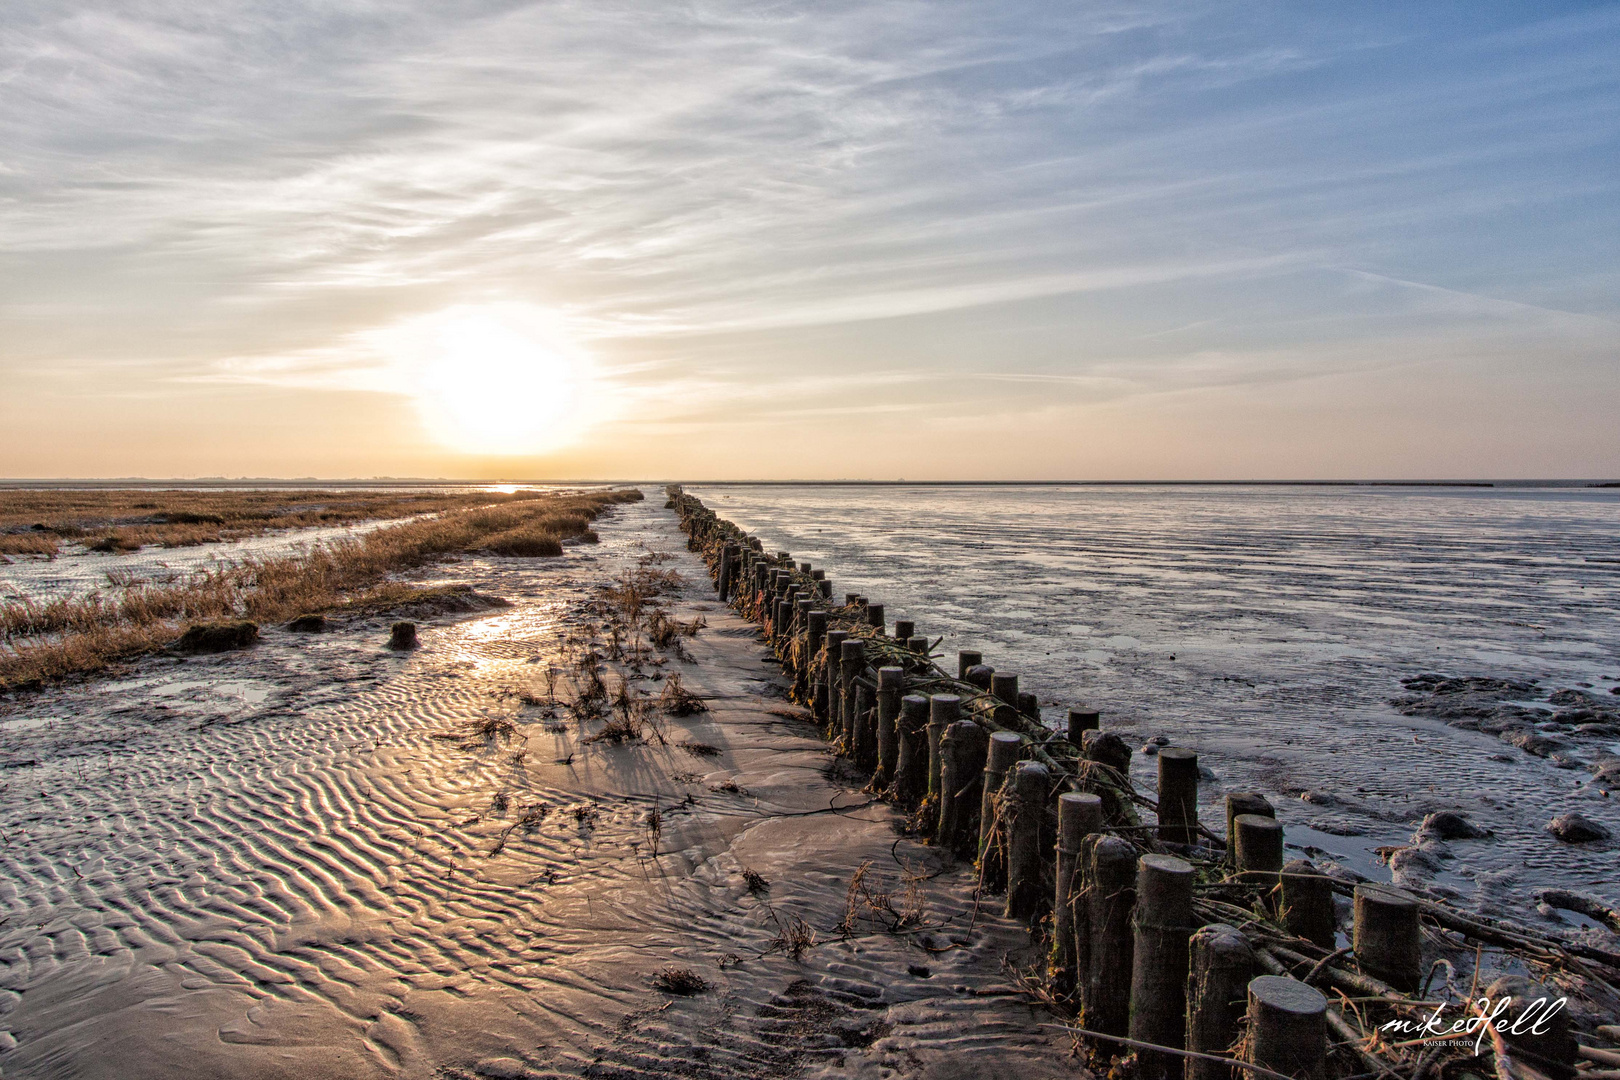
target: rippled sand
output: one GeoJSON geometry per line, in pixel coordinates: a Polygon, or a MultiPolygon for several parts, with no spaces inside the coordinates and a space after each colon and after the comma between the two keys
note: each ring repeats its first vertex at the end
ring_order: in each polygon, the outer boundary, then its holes
{"type": "MultiPolygon", "coordinates": [[[[1292,846],[1383,881],[1393,876],[1376,849],[1412,847],[1415,827],[1427,812],[1459,809],[1494,837],[1434,843],[1396,860],[1396,879],[1514,918],[1570,919],[1614,948],[1617,942],[1583,918],[1535,910],[1534,892],[1555,885],[1620,901],[1620,803],[1593,774],[1620,754],[1620,736],[1558,722],[1554,692],[1571,689],[1620,706],[1620,492],[1610,490],[1315,488],[1018,488],[691,486],[687,490],[774,548],[829,569],[837,596],[853,590],[885,603],[888,619],[910,618],[946,652],[977,647],[997,669],[1017,673],[1059,723],[1064,705],[1086,701],[1140,746],[1156,735],[1196,749],[1215,777],[1203,784],[1201,816],[1218,822],[1225,791],[1260,790],[1277,803],[1292,846]],[[1545,711],[1539,726],[1562,747],[1553,756],[1536,756],[1487,732],[1467,730],[1392,705],[1408,693],[1401,680],[1429,672],[1537,681],[1525,706],[1545,711]],[[1546,834],[1550,817],[1575,810],[1611,829],[1615,842],[1568,846],[1546,834]]],[[[1132,775],[1148,790],[1155,785],[1155,759],[1138,753],[1132,775]]]]}
{"type": "Polygon", "coordinates": [[[1036,1076],[1068,1072],[1067,1049],[1011,991],[1000,964],[1026,945],[1026,934],[970,907],[968,874],[956,868],[923,883],[924,925],[897,935],[868,920],[841,935],[847,883],[865,860],[877,889],[900,889],[902,869],[938,874],[934,852],[898,839],[891,813],[839,779],[816,732],[787,706],[751,628],[718,606],[660,500],[612,510],[598,547],[572,547],[563,560],[465,560],[440,575],[513,600],[511,609],[424,624],[419,652],[388,653],[384,622],[355,624],[321,636],[270,630],[250,653],[140,663],[129,678],[26,698],[0,710],[0,1031],[0,1068],[6,1077],[231,1077],[714,1076],[1036,1076]],[[550,721],[516,695],[535,688],[600,584],[651,550],[678,552],[672,566],[695,582],[675,602],[676,615],[710,623],[688,646],[694,661],[667,665],[711,702],[711,712],[667,721],[668,746],[586,744],[578,723],[550,721]],[[465,749],[443,735],[494,715],[516,722],[519,740],[465,749]],[[688,967],[712,985],[691,998],[659,992],[651,978],[670,963],[688,967]],[[772,944],[794,916],[815,928],[821,941],[797,961],[772,944]],[[656,806],[664,822],[656,858],[645,822],[656,806]],[[696,757],[675,745],[688,739],[718,747],[717,757],[696,757]],[[522,810],[548,808],[538,828],[514,827],[522,810]],[[746,887],[745,866],[771,882],[761,895],[746,887]]]}

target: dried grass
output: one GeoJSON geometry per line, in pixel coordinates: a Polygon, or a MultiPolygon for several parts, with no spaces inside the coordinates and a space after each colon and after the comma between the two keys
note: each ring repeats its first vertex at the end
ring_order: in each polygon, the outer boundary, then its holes
{"type": "Polygon", "coordinates": [[[0,534],[0,556],[15,555],[38,555],[53,557],[59,553],[58,538],[54,534],[38,532],[29,532],[18,534],[0,534]]]}
{"type": "Polygon", "coordinates": [[[622,715],[611,718],[600,731],[584,740],[587,744],[602,743],[617,745],[639,742],[643,740],[646,728],[645,722],[639,717],[631,715],[622,715]]]}
{"type": "Polygon", "coordinates": [[[394,519],[551,498],[555,493],[528,491],[505,493],[482,491],[350,491],[310,490],[248,491],[121,489],[37,490],[11,489],[0,491],[0,553],[56,556],[62,541],[91,537],[92,550],[123,552],[149,545],[181,547],[232,540],[273,531],[394,519]]]}
{"type": "Polygon", "coordinates": [[[873,861],[869,859],[862,862],[851,879],[846,891],[844,918],[837,927],[844,936],[854,935],[863,921],[889,933],[894,933],[920,924],[924,920],[925,908],[922,885],[926,877],[919,871],[908,870],[903,879],[903,891],[897,896],[893,890],[884,888],[872,879],[873,861]]]}
{"type": "Polygon", "coordinates": [[[769,916],[777,927],[777,933],[766,953],[779,951],[787,953],[795,962],[802,962],[805,952],[817,945],[819,940],[816,931],[801,916],[789,915],[785,921],[772,909],[769,916]]]}
{"type": "Polygon", "coordinates": [[[659,855],[664,819],[662,812],[656,802],[645,819],[645,825],[648,836],[652,858],[657,859],[659,855]]]}
{"type": "Polygon", "coordinates": [[[708,711],[708,706],[702,699],[684,688],[679,674],[671,674],[667,680],[658,700],[659,708],[666,713],[676,716],[685,716],[708,711]]]}
{"type": "Polygon", "coordinates": [[[117,662],[163,648],[178,638],[185,623],[244,618],[264,624],[322,611],[375,611],[424,597],[428,591],[385,578],[431,563],[448,555],[483,550],[491,538],[519,527],[547,531],[561,539],[578,535],[608,505],[640,500],[639,491],[547,495],[499,506],[456,511],[434,518],[381,528],[360,537],[339,540],[297,555],[247,560],[239,564],[199,572],[168,584],[140,583],[82,597],[41,602],[25,599],[0,603],[0,690],[36,687],[71,675],[95,672],[117,662]]]}
{"type": "Polygon", "coordinates": [[[666,993],[682,996],[690,996],[706,992],[711,985],[704,979],[688,968],[669,965],[653,976],[652,981],[654,988],[666,993]]]}
{"type": "Polygon", "coordinates": [[[684,653],[682,639],[695,636],[699,631],[707,626],[706,619],[701,615],[689,622],[683,622],[669,616],[662,610],[655,610],[648,622],[647,629],[649,642],[660,650],[668,650],[673,646],[678,656],[684,653]]]}

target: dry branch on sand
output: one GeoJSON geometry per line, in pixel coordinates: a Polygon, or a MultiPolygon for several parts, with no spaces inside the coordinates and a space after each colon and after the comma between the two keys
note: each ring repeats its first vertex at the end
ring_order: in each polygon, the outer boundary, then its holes
{"type": "Polygon", "coordinates": [[[25,599],[0,603],[0,690],[34,687],[72,675],[94,672],[116,662],[160,650],[175,642],[187,623],[246,620],[262,624],[325,611],[372,613],[405,605],[443,592],[385,580],[392,574],[424,566],[452,554],[486,550],[492,538],[520,530],[545,533],[559,540],[582,536],[591,520],[612,504],[640,500],[639,490],[544,495],[515,502],[451,512],[434,518],[407,522],[324,544],[307,553],[259,559],[200,572],[167,584],[134,584],[82,597],[41,602],[25,599]]]}

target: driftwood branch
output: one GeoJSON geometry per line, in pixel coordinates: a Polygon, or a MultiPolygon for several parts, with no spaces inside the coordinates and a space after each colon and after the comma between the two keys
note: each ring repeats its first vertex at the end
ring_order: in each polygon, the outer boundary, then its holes
{"type": "Polygon", "coordinates": [[[1129,1046],[1183,1057],[1213,1061],[1275,1080],[1296,1080],[1281,1073],[1231,1057],[1181,1049],[1116,1035],[1111,1035],[1065,1024],[1047,1024],[1042,1026],[1061,1028],[1075,1035],[1109,1041],[1129,1046]]]}

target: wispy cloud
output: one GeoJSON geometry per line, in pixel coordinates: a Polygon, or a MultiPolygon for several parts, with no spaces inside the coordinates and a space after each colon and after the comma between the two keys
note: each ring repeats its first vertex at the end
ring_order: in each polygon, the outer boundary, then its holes
{"type": "Polygon", "coordinates": [[[943,3],[829,4],[553,2],[87,3],[16,0],[0,48],[0,372],[137,363],[150,381],[388,393],[404,388],[379,336],[427,312],[464,303],[519,300],[555,311],[594,353],[629,416],[706,416],[704,403],[794,393],[806,417],[867,389],[859,380],[875,365],[921,385],[943,369],[999,381],[1008,394],[1064,384],[1135,395],[1361,369],[1358,348],[1425,364],[1443,341],[1493,351],[1489,333],[1587,370],[1615,318],[1617,14],[1612,8],[1543,19],[1480,15],[1466,32],[1445,12],[1311,14],[1151,2],[1100,5],[943,3]],[[824,377],[800,388],[809,333],[824,377]]]}

